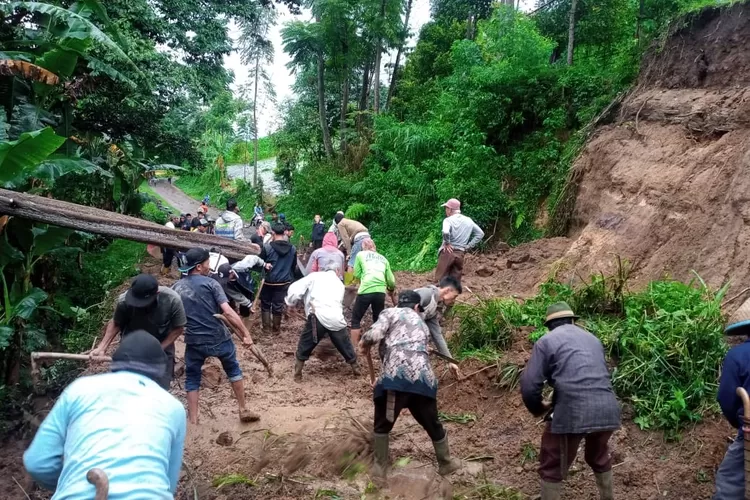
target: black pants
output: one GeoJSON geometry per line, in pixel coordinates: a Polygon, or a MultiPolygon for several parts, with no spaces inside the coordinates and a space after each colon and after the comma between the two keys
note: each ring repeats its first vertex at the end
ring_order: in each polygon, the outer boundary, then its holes
{"type": "Polygon", "coordinates": [[[370,306],[372,306],[373,323],[378,320],[379,315],[383,310],[385,306],[385,293],[366,293],[357,296],[353,307],[351,327],[353,329],[361,329],[361,321],[370,306]]]}
{"type": "Polygon", "coordinates": [[[313,247],[314,251],[316,249],[322,248],[323,240],[313,240],[313,247]]]}
{"type": "Polygon", "coordinates": [[[307,319],[305,326],[298,342],[296,355],[296,359],[302,361],[307,361],[318,343],[327,336],[330,336],[332,343],[344,358],[348,364],[352,364],[356,362],[357,358],[349,335],[346,328],[336,331],[331,331],[324,327],[314,315],[310,315],[307,319]],[[313,336],[313,321],[315,322],[317,339],[313,336]]]}
{"type": "Polygon", "coordinates": [[[408,408],[413,417],[425,430],[433,441],[441,441],[445,436],[445,431],[439,419],[436,399],[412,393],[396,391],[389,391],[394,395],[395,401],[393,422],[387,421],[387,395],[374,398],[375,409],[374,418],[374,433],[379,434],[388,434],[392,429],[402,409],[408,408]]]}
{"type": "Polygon", "coordinates": [[[162,248],[163,264],[164,268],[170,268],[175,255],[175,253],[174,249],[164,248],[162,248]]]}
{"type": "Polygon", "coordinates": [[[271,311],[273,315],[282,315],[285,305],[285,298],[290,284],[285,284],[281,285],[265,283],[260,293],[261,309],[263,311],[271,311]]]}

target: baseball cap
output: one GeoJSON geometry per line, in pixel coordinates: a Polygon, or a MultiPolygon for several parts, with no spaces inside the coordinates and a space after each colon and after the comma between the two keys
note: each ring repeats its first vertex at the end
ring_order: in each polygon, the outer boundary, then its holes
{"type": "Polygon", "coordinates": [[[133,279],[130,289],[126,292],[125,299],[126,305],[137,308],[143,308],[152,304],[157,298],[159,284],[157,280],[154,276],[147,274],[140,274],[133,279]]]}
{"type": "Polygon", "coordinates": [[[410,290],[406,290],[401,292],[398,296],[398,308],[412,308],[416,305],[420,304],[421,300],[420,295],[416,291],[410,290]]]}
{"type": "Polygon", "coordinates": [[[206,226],[210,223],[205,218],[201,218],[199,222],[201,226],[206,226]]]}
{"type": "Polygon", "coordinates": [[[189,272],[199,264],[203,263],[210,258],[208,250],[201,248],[192,248],[185,253],[184,260],[184,265],[179,268],[180,272],[185,273],[189,272]]]}
{"type": "Polygon", "coordinates": [[[446,207],[452,210],[459,210],[461,206],[461,204],[459,200],[454,198],[452,198],[440,206],[445,207],[446,207]]]}
{"type": "Polygon", "coordinates": [[[231,275],[232,269],[230,264],[226,263],[219,266],[216,273],[215,278],[222,286],[226,285],[231,279],[231,275]]]}

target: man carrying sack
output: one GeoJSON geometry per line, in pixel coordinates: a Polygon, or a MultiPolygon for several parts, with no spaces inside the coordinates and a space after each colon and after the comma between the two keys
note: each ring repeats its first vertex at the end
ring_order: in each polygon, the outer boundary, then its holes
{"type": "MultiPolygon", "coordinates": [[[[716,490],[713,500],[745,500],[745,468],[743,420],[743,404],[737,393],[737,388],[741,387],[750,392],[750,373],[748,369],[750,365],[750,342],[746,341],[730,349],[726,355],[722,366],[717,399],[721,408],[723,415],[732,426],[738,429],[737,437],[729,446],[715,477],[716,490]]],[[[748,300],[732,315],[725,330],[725,335],[740,336],[750,336],[750,300],[748,300]]]]}
{"type": "Polygon", "coordinates": [[[42,423],[24,457],[24,466],[34,480],[45,488],[56,491],[54,498],[95,498],[95,486],[87,481],[87,474],[94,469],[100,469],[108,478],[111,498],[138,498],[158,500],[172,500],[176,492],[181,471],[186,425],[185,411],[181,403],[168,392],[163,375],[167,365],[167,357],[159,343],[151,334],[139,330],[126,335],[112,357],[111,372],[78,378],[66,388],[42,423]]]}
{"type": "Polygon", "coordinates": [[[430,363],[428,348],[430,334],[427,326],[420,315],[420,296],[415,291],[410,290],[399,293],[397,307],[384,310],[371,328],[363,335],[359,345],[364,356],[370,356],[370,350],[372,346],[383,342],[382,372],[374,387],[374,455],[373,476],[382,479],[386,477],[389,451],[389,435],[402,409],[407,408],[416,421],[425,429],[433,443],[440,474],[447,475],[461,468],[462,462],[451,457],[446,432],[439,419],[436,399],[438,382],[430,363]]]}
{"type": "Polygon", "coordinates": [[[165,381],[168,388],[173,377],[175,358],[174,341],[183,335],[187,321],[182,301],[179,295],[172,289],[159,285],[155,277],[148,274],[141,274],[132,280],[130,289],[119,296],[113,317],[107,324],[104,337],[97,348],[90,353],[92,357],[105,355],[107,349],[116,335],[121,332],[123,338],[132,332],[138,330],[144,330],[153,336],[159,341],[167,356],[167,365],[165,373],[165,381]]]}
{"type": "Polygon", "coordinates": [[[343,312],[343,302],[345,287],[340,278],[341,268],[337,263],[329,262],[320,272],[312,273],[292,284],[289,288],[286,298],[286,304],[290,306],[297,304],[300,300],[304,301],[306,322],[298,343],[294,371],[294,381],[301,381],[304,365],[319,342],[329,335],[333,344],[351,367],[355,376],[360,376],[361,372],[357,362],[357,357],[346,328],[347,324],[343,312]]]}
{"type": "Polygon", "coordinates": [[[259,420],[260,416],[246,408],[242,371],[237,360],[235,345],[228,330],[215,314],[222,314],[235,330],[240,332],[246,345],[252,345],[253,341],[248,330],[239,316],[230,306],[227,298],[220,284],[208,276],[210,272],[210,256],[207,250],[200,248],[191,248],[185,255],[184,267],[179,270],[188,274],[173,285],[173,289],[180,295],[185,306],[187,321],[185,340],[186,389],[188,406],[188,418],[192,424],[198,424],[199,402],[199,393],[203,364],[208,357],[215,357],[219,359],[231,385],[239,406],[239,417],[242,422],[251,422],[259,420]]]}
{"type": "Polygon", "coordinates": [[[575,459],[580,442],[585,439],[585,461],[593,469],[601,500],[613,500],[612,463],[608,443],[614,431],[620,427],[620,407],[613,390],[602,344],[595,336],[574,324],[577,317],[566,303],[560,302],[548,307],[545,325],[550,331],[536,342],[520,381],[522,397],[527,409],[536,416],[544,415],[547,423],[542,436],[540,456],[541,500],[560,500],[563,480],[567,477],[569,467],[575,459]],[[543,400],[542,393],[545,382],[555,390],[551,403],[543,400]]]}

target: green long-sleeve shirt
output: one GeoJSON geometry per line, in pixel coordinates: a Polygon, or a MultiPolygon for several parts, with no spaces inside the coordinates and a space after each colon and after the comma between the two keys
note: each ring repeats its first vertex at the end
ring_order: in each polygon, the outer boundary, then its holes
{"type": "Polygon", "coordinates": [[[395,290],[395,279],[388,260],[383,256],[373,251],[360,251],[355,260],[354,273],[354,277],[360,280],[361,283],[357,294],[378,293],[384,293],[388,290],[395,290]]]}

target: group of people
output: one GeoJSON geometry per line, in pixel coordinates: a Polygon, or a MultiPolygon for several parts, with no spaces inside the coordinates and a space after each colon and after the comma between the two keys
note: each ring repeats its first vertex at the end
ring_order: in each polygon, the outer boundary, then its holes
{"type": "MultiPolygon", "coordinates": [[[[101,343],[92,354],[104,354],[118,332],[122,337],[108,374],[81,378],[68,387],[42,425],[23,459],[28,471],[42,484],[75,495],[90,495],[93,487],[85,481],[86,472],[95,465],[108,472],[112,492],[134,492],[150,498],[172,498],[179,475],[186,426],[184,408],[167,391],[174,374],[174,340],[184,336],[187,421],[198,424],[201,367],[208,356],[220,359],[238,402],[241,422],[259,420],[260,416],[246,408],[242,375],[231,333],[217,315],[223,315],[247,346],[254,341],[224,288],[234,272],[252,268],[264,270],[264,284],[260,292],[262,325],[268,331],[279,332],[285,307],[301,307],[306,319],[297,343],[293,379],[301,382],[305,364],[320,341],[328,337],[357,377],[362,373],[358,357],[369,357],[374,346],[380,359],[380,374],[369,373],[374,405],[374,478],[385,478],[389,462],[389,435],[402,410],[407,409],[432,440],[440,474],[449,474],[461,468],[463,463],[451,455],[447,434],[439,419],[437,399],[438,381],[429,358],[433,350],[445,359],[453,360],[439,323],[441,307],[451,305],[462,292],[461,277],[465,252],[480,242],[484,234],[471,219],[461,214],[458,199],[444,203],[446,214],[435,284],[396,293],[396,280],[387,258],[380,254],[366,226],[337,212],[329,231],[313,232],[316,247],[305,270],[300,269],[287,225],[280,221],[262,223],[254,238],[262,248],[261,254],[233,264],[220,262],[205,249],[188,250],[181,266],[184,276],[170,288],[160,286],[151,275],[136,276],[129,290],[120,296],[101,343]],[[359,282],[348,333],[343,301],[346,289],[342,278],[348,269],[359,282]],[[369,309],[372,315],[372,325],[362,334],[362,320],[369,309]],[[128,446],[128,453],[113,453],[120,446],[128,446]],[[384,307],[389,295],[394,307],[384,307]]],[[[622,420],[601,341],[576,324],[577,316],[565,302],[549,306],[545,322],[549,332],[536,342],[520,380],[521,396],[527,409],[544,420],[539,458],[542,500],[557,500],[580,443],[585,441],[584,458],[593,470],[600,500],[614,499],[610,439],[622,420]],[[549,401],[542,396],[545,384],[555,389],[549,401]]],[[[745,367],[750,347],[745,343],[731,350],[724,365],[719,393],[721,408],[734,427],[742,428],[742,408],[733,390],[750,384],[745,367]]],[[[744,494],[742,429],[717,474],[717,499],[741,499],[744,494]]],[[[222,216],[225,234],[237,234],[234,216],[222,216]]],[[[458,376],[459,366],[451,362],[448,367],[458,376]]],[[[236,204],[227,204],[228,213],[235,212],[236,204]]],[[[317,231],[322,223],[317,216],[313,228],[317,231]]]]}

